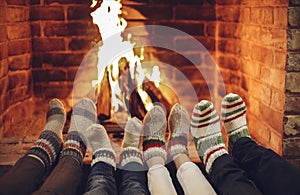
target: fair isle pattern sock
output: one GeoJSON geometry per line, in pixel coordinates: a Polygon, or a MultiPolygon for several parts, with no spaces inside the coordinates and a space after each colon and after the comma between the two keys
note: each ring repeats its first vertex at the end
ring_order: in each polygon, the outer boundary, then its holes
{"type": "Polygon", "coordinates": [[[164,111],[161,107],[156,105],[145,115],[143,123],[144,123],[144,137],[143,142],[144,160],[146,161],[153,157],[160,156],[166,161],[167,159],[167,153],[165,149],[165,135],[167,126],[166,115],[164,111]]]}
{"type": "Polygon", "coordinates": [[[107,134],[106,130],[102,125],[98,124],[93,124],[83,132],[84,136],[87,138],[88,142],[91,146],[93,153],[92,166],[96,164],[98,162],[104,162],[111,165],[111,166],[116,167],[116,156],[114,151],[110,143],[110,140],[107,134]]]}
{"type": "Polygon", "coordinates": [[[70,156],[77,160],[80,165],[81,165],[86,152],[86,142],[87,141],[83,140],[83,136],[79,133],[81,132],[74,131],[70,131],[72,132],[69,132],[65,142],[63,146],[63,150],[62,150],[60,158],[62,158],[66,156],[70,156]]]}
{"type": "Polygon", "coordinates": [[[37,159],[48,169],[56,160],[58,156],[61,149],[62,141],[62,132],[66,119],[66,115],[64,107],[60,100],[54,98],[49,103],[49,108],[47,114],[47,122],[37,141],[32,146],[27,153],[27,155],[37,159]]]}
{"type": "Polygon", "coordinates": [[[194,140],[199,156],[204,164],[206,171],[210,173],[213,162],[220,156],[227,153],[224,142],[221,132],[220,123],[219,117],[211,101],[203,100],[195,106],[193,112],[191,123],[191,132],[193,136],[194,140]]]}
{"type": "Polygon", "coordinates": [[[126,149],[125,147],[120,155],[120,163],[122,167],[126,166],[128,163],[135,162],[140,164],[143,165],[142,154],[139,150],[138,148],[134,147],[126,147],[126,149]]]}
{"type": "Polygon", "coordinates": [[[190,118],[187,112],[181,105],[177,103],[172,107],[168,120],[168,124],[169,130],[172,134],[171,138],[168,144],[169,154],[171,158],[174,158],[176,155],[181,154],[188,154],[187,149],[187,145],[188,139],[187,139],[189,132],[190,122],[190,118]]]}
{"type": "Polygon", "coordinates": [[[230,93],[223,98],[222,102],[222,106],[221,110],[222,114],[222,119],[224,123],[225,129],[227,132],[229,140],[229,148],[233,149],[232,148],[234,144],[239,138],[244,137],[250,137],[250,136],[247,125],[246,118],[246,106],[244,102],[240,96],[236,94],[230,93]]]}

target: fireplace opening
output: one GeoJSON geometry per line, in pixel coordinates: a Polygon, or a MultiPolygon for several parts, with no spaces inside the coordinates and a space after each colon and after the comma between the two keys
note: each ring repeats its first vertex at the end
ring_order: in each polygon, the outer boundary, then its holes
{"type": "MultiPolygon", "coordinates": [[[[300,167],[300,108],[297,103],[300,99],[298,82],[300,77],[299,60],[299,33],[299,3],[293,0],[255,1],[245,0],[213,1],[147,1],[123,0],[121,9],[122,13],[118,13],[120,26],[127,24],[122,35],[129,49],[109,62],[99,58],[99,52],[106,43],[107,37],[102,34],[91,15],[98,7],[91,8],[93,1],[59,0],[30,0],[13,1],[3,0],[0,4],[0,164],[11,164],[19,157],[25,153],[28,148],[37,138],[44,125],[48,101],[55,97],[61,99],[70,114],[73,105],[79,99],[92,94],[97,102],[99,122],[105,125],[116,143],[122,136],[122,128],[128,116],[135,116],[142,119],[151,105],[160,102],[168,112],[172,105],[178,102],[184,106],[190,114],[195,103],[202,99],[212,100],[219,112],[221,100],[225,94],[231,92],[240,94],[247,104],[247,119],[251,136],[260,144],[272,149],[296,165],[300,167]],[[100,71],[96,66],[99,62],[105,62],[100,71]],[[117,80],[119,87],[117,91],[113,85],[117,80]],[[114,95],[121,87],[123,93],[114,95]],[[200,43],[204,47],[200,49],[196,43],[200,43]],[[112,99],[120,104],[112,104],[112,99]],[[139,76],[144,79],[136,81],[139,76]],[[141,74],[131,74],[136,71],[141,74]]],[[[113,48],[107,43],[112,52],[119,52],[121,48],[113,48]]],[[[115,37],[118,30],[114,29],[114,35],[109,35],[115,37]]],[[[191,153],[197,155],[191,146],[191,153]]],[[[109,20],[104,20],[100,26],[109,20]]],[[[108,11],[113,12],[111,6],[108,11]]]]}

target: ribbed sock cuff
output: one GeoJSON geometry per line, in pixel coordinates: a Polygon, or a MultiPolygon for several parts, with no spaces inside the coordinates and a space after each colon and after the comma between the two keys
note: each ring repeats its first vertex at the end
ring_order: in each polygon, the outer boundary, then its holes
{"type": "Polygon", "coordinates": [[[53,165],[57,158],[61,149],[62,142],[55,132],[48,130],[43,130],[39,138],[38,139],[29,150],[26,155],[33,155],[39,158],[44,164],[47,169],[51,166],[53,165]]]}
{"type": "Polygon", "coordinates": [[[204,156],[203,162],[207,173],[209,173],[211,172],[212,166],[214,162],[216,159],[224,154],[228,154],[228,153],[225,147],[225,144],[222,144],[212,147],[207,151],[206,152],[204,156]]]}
{"type": "Polygon", "coordinates": [[[85,155],[86,149],[86,145],[79,132],[75,131],[70,131],[72,132],[69,132],[65,142],[63,146],[63,149],[60,158],[62,158],[65,156],[70,156],[77,160],[81,166],[82,162],[82,161],[85,155]]]}
{"type": "Polygon", "coordinates": [[[166,161],[167,159],[167,153],[165,147],[165,142],[159,139],[151,139],[147,140],[144,140],[143,145],[144,156],[144,160],[146,161],[153,157],[160,156],[166,161]]]}
{"type": "Polygon", "coordinates": [[[101,148],[93,152],[93,157],[92,161],[91,166],[93,166],[97,163],[100,162],[104,162],[114,167],[115,169],[116,165],[116,157],[115,153],[112,149],[106,148],[101,148]]]}
{"type": "Polygon", "coordinates": [[[134,162],[138,163],[142,165],[143,165],[142,153],[140,152],[138,148],[132,147],[128,147],[124,148],[124,149],[120,155],[120,163],[122,167],[123,167],[129,163],[134,162]]]}
{"type": "Polygon", "coordinates": [[[187,138],[184,136],[174,136],[176,137],[172,137],[168,144],[168,148],[170,157],[173,158],[175,155],[180,154],[188,154],[187,149],[187,138]]]}

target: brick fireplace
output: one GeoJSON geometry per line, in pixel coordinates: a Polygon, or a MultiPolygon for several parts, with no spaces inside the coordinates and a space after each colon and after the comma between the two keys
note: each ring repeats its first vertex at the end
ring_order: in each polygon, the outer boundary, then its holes
{"type": "MultiPolygon", "coordinates": [[[[221,73],[223,81],[214,76],[211,80],[205,81],[196,66],[182,56],[168,50],[156,48],[145,48],[145,59],[171,64],[178,71],[162,70],[164,77],[180,88],[181,81],[178,72],[185,74],[195,90],[198,99],[212,99],[218,108],[225,91],[241,94],[248,106],[247,117],[252,137],[259,143],[272,149],[290,161],[300,166],[300,97],[300,88],[298,84],[300,80],[300,0],[270,0],[266,1],[250,0],[217,0],[215,4],[198,1],[154,1],[131,1],[123,0],[123,17],[128,21],[128,28],[146,25],[162,25],[172,27],[183,31],[191,35],[204,45],[218,66],[216,70],[206,60],[206,56],[201,56],[202,71],[221,73]]],[[[76,72],[85,54],[101,39],[97,27],[93,24],[90,14],[90,1],[72,0],[1,0],[0,5],[0,129],[1,164],[10,161],[5,158],[10,154],[22,155],[37,136],[45,121],[45,113],[48,101],[52,98],[57,97],[63,101],[68,111],[71,109],[71,93],[76,72]]],[[[167,34],[162,34],[155,37],[156,41],[175,47],[188,43],[189,36],[174,36],[170,39],[167,34]]],[[[154,39],[143,32],[132,33],[134,38],[149,39],[154,39]]],[[[192,57],[200,55],[191,49],[183,53],[192,57]]]]}

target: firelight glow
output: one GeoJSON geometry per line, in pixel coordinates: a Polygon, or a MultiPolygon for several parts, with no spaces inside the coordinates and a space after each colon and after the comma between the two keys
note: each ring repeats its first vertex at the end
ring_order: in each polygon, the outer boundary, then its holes
{"type": "MultiPolygon", "coordinates": [[[[145,75],[145,71],[143,70],[141,62],[144,58],[143,53],[145,48],[141,48],[140,56],[137,56],[134,52],[134,43],[131,43],[131,34],[128,34],[126,41],[122,36],[122,31],[123,33],[127,25],[126,20],[120,16],[122,13],[121,9],[122,5],[120,0],[103,0],[100,7],[90,14],[92,15],[93,21],[98,27],[102,40],[102,44],[99,48],[98,55],[98,62],[97,66],[98,70],[98,80],[92,82],[93,87],[98,87],[98,91],[100,91],[100,84],[105,74],[105,71],[107,71],[112,93],[111,101],[112,107],[112,112],[117,112],[120,107],[126,110],[126,106],[124,100],[124,93],[121,89],[119,83],[119,79],[123,72],[119,70],[123,68],[118,64],[122,58],[125,58],[129,63],[130,76],[137,86],[137,91],[140,96],[147,111],[148,111],[154,106],[150,97],[143,89],[142,85],[146,78],[149,80],[154,82],[156,86],[159,86],[160,78],[159,66],[154,66],[152,74],[145,75]],[[101,60],[103,59],[109,59],[107,60],[101,60]]],[[[97,1],[93,0],[92,7],[96,5],[97,1]]]]}

